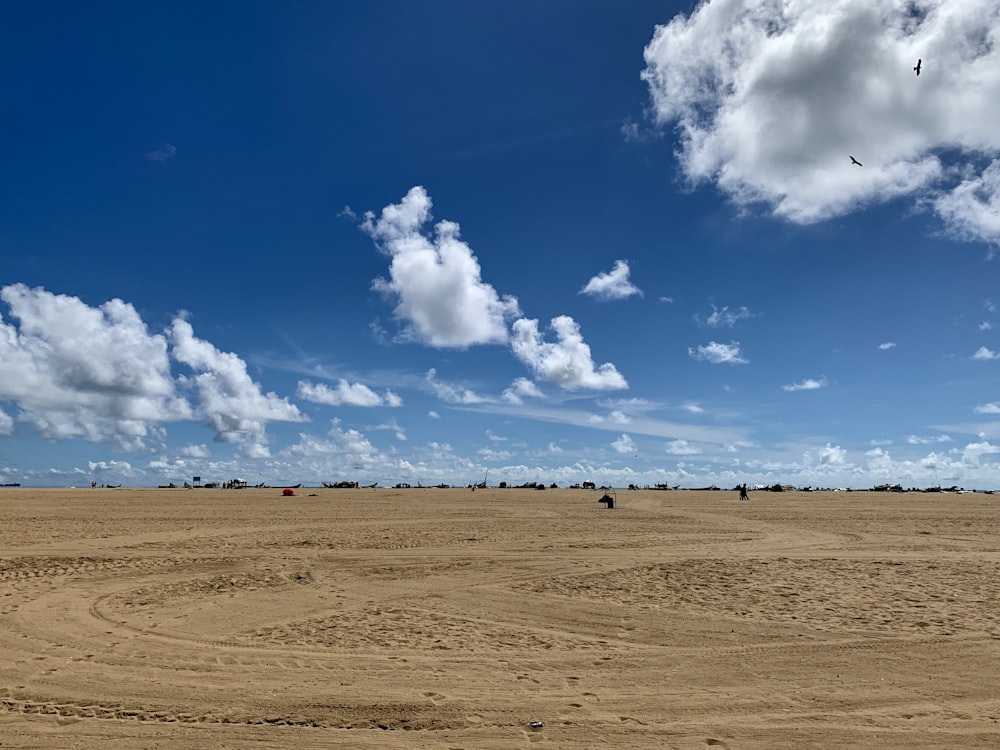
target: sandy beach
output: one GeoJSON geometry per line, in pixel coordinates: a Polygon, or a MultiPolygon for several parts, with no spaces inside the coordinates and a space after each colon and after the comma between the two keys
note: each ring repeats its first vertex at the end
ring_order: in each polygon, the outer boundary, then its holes
{"type": "Polygon", "coordinates": [[[280,489],[4,489],[0,499],[0,748],[142,748],[656,748],[741,750],[795,748],[1000,748],[1000,495],[758,492],[742,503],[736,492],[618,491],[614,510],[597,503],[600,490],[302,489],[284,499],[280,489]]]}

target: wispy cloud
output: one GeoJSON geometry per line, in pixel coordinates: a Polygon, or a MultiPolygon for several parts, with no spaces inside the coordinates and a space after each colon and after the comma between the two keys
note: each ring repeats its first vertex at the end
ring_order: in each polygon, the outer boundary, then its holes
{"type": "Polygon", "coordinates": [[[789,392],[816,390],[826,387],[829,384],[825,376],[818,379],[807,378],[797,383],[790,384],[781,386],[782,390],[789,392]]]}
{"type": "Polygon", "coordinates": [[[161,163],[174,158],[177,151],[176,147],[172,144],[168,143],[164,143],[158,148],[147,153],[146,156],[147,160],[161,163]]]}
{"type": "Polygon", "coordinates": [[[1000,403],[993,402],[977,405],[974,410],[976,413],[983,414],[1000,414],[1000,403]]]}
{"type": "Polygon", "coordinates": [[[888,350],[896,347],[897,346],[896,342],[883,342],[877,347],[881,350],[888,350]]]}
{"type": "Polygon", "coordinates": [[[381,431],[392,431],[398,441],[408,441],[406,430],[397,423],[395,419],[393,419],[386,422],[372,427],[369,429],[381,431]]]}
{"type": "Polygon", "coordinates": [[[946,443],[953,442],[953,439],[949,436],[944,434],[940,434],[935,436],[924,436],[910,435],[907,439],[906,443],[913,445],[920,445],[946,443]]]}
{"type": "Polygon", "coordinates": [[[437,378],[437,372],[434,367],[426,372],[425,380],[435,394],[443,401],[447,403],[468,405],[486,403],[492,401],[489,397],[482,396],[463,386],[442,381],[437,378]]]}
{"type": "Polygon", "coordinates": [[[747,307],[743,306],[731,311],[727,305],[719,309],[713,303],[712,308],[712,313],[703,319],[697,314],[694,317],[696,322],[713,328],[724,327],[733,327],[737,322],[751,318],[753,315],[747,307]]]}
{"type": "Polygon", "coordinates": [[[739,342],[733,341],[728,344],[713,341],[688,350],[690,356],[696,360],[705,361],[715,364],[745,364],[750,361],[744,357],[739,342]]]}

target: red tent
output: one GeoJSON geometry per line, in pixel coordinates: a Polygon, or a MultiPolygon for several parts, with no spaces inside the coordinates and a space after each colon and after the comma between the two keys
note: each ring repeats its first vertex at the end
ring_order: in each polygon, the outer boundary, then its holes
{"type": "Polygon", "coordinates": [[[291,488],[287,488],[282,491],[283,496],[294,496],[294,492],[291,488]]]}

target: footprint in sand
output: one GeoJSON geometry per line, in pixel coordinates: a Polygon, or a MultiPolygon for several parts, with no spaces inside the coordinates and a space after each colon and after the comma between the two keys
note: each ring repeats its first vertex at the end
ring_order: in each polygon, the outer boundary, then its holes
{"type": "Polygon", "coordinates": [[[729,745],[725,742],[721,740],[713,738],[709,738],[705,740],[705,744],[709,746],[718,747],[722,750],[730,750],[729,745]]]}
{"type": "Polygon", "coordinates": [[[424,692],[423,695],[430,700],[435,704],[439,703],[443,701],[447,700],[447,696],[438,693],[430,692],[424,692]]]}

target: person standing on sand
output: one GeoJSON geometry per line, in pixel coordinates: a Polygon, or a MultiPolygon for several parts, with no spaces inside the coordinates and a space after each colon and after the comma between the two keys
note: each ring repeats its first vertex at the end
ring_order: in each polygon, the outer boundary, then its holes
{"type": "Polygon", "coordinates": [[[747,492],[747,488],[745,483],[740,486],[740,494],[739,501],[748,501],[749,499],[747,492]]]}

